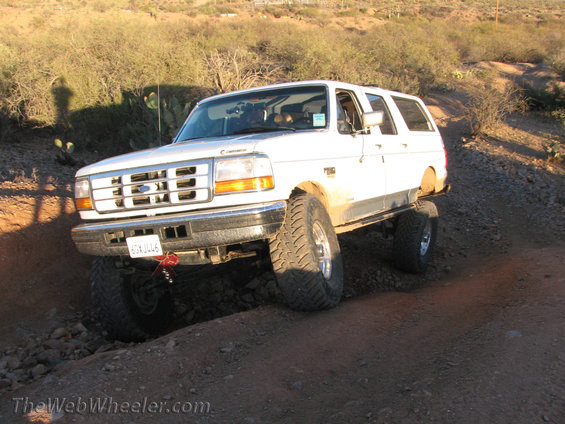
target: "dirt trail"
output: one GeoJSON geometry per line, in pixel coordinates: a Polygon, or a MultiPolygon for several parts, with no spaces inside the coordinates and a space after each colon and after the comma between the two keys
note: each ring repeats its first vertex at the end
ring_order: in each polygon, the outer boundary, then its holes
{"type": "Polygon", "coordinates": [[[156,401],[166,404],[161,413],[87,414],[67,413],[56,422],[120,423],[187,422],[337,422],[450,422],[465,423],[490,422],[563,422],[565,418],[565,382],[563,378],[563,350],[565,346],[565,287],[563,275],[564,249],[520,249],[510,255],[468,258],[453,278],[444,279],[412,292],[372,294],[343,302],[337,309],[313,314],[295,313],[281,307],[269,306],[181,329],[162,338],[132,348],[98,354],[61,368],[45,380],[3,396],[0,411],[1,422],[31,422],[31,417],[22,418],[23,406],[10,399],[28,397],[33,403],[63,396],[69,400],[111,397],[116,402],[156,401]],[[176,402],[210,402],[210,413],[173,414],[164,412],[176,402]],[[17,405],[21,408],[17,415],[12,412],[17,405]]]}

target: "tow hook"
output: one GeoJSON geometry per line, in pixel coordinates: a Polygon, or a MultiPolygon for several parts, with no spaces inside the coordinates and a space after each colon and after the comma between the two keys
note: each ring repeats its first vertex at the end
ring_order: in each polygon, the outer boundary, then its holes
{"type": "Polygon", "coordinates": [[[177,275],[173,269],[179,262],[179,257],[174,254],[165,253],[167,254],[160,256],[154,257],[159,263],[151,276],[156,279],[161,273],[165,278],[169,284],[173,284],[173,278],[177,275]]]}

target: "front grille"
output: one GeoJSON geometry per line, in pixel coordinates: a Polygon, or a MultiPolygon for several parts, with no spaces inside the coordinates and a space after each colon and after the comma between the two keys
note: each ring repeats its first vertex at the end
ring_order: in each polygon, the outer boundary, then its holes
{"type": "Polygon", "coordinates": [[[129,210],[171,206],[184,204],[206,202],[211,200],[211,183],[212,161],[207,159],[201,161],[185,162],[119,171],[96,175],[91,177],[92,196],[96,210],[101,213],[108,213],[129,210]]]}

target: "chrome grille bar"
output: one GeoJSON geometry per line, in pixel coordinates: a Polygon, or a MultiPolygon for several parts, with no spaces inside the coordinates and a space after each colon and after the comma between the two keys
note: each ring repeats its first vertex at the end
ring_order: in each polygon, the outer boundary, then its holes
{"type": "Polygon", "coordinates": [[[108,213],[126,210],[172,206],[182,204],[206,202],[211,200],[212,160],[205,160],[174,163],[112,172],[91,176],[92,196],[96,210],[101,213],[108,213]]]}

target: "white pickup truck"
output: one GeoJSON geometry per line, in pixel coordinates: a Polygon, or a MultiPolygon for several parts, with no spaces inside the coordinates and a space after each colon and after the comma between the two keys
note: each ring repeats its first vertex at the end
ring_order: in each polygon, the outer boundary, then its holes
{"type": "Polygon", "coordinates": [[[162,332],[172,317],[171,285],[174,281],[174,266],[224,262],[268,248],[277,280],[287,305],[298,310],[315,310],[337,306],[343,291],[343,271],[337,234],[377,222],[390,221],[394,232],[393,255],[396,267],[409,272],[423,272],[430,261],[437,232],[437,210],[434,204],[420,199],[447,192],[447,164],[443,141],[433,120],[421,99],[401,93],[331,81],[304,81],[266,86],[218,95],[199,101],[170,145],[110,158],[80,169],[76,174],[75,199],[83,223],[72,229],[72,237],[80,251],[95,256],[91,276],[92,301],[100,319],[111,334],[123,340],[140,340],[162,332]]]}

